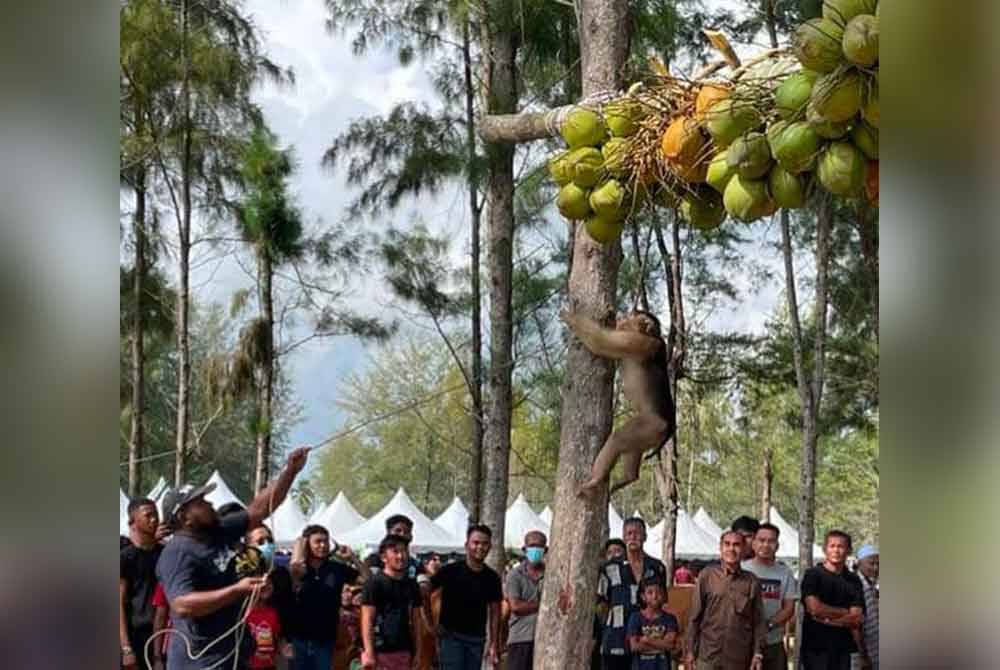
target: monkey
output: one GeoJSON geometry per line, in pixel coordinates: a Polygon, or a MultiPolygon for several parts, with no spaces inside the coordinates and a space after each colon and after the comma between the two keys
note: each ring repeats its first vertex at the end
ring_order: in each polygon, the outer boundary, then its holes
{"type": "Polygon", "coordinates": [[[623,389],[626,398],[638,414],[609,436],[594,462],[590,478],[578,491],[579,497],[589,497],[610,474],[619,457],[624,457],[624,478],[610,487],[610,494],[638,480],[643,453],[650,449],[650,455],[656,454],[675,433],[675,411],[668,375],[666,344],[662,338],[659,320],[648,312],[637,310],[618,322],[615,328],[605,328],[590,318],[565,310],[559,315],[574,334],[594,355],[621,361],[623,389]]]}

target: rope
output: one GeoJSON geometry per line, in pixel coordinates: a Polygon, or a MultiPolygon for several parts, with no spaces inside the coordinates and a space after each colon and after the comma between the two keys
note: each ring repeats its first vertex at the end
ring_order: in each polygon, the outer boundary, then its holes
{"type": "Polygon", "coordinates": [[[580,100],[574,104],[556,108],[546,111],[544,117],[544,122],[547,133],[551,136],[558,136],[568,114],[579,108],[600,112],[607,103],[622,96],[622,92],[611,90],[603,90],[592,94],[580,100]]]}

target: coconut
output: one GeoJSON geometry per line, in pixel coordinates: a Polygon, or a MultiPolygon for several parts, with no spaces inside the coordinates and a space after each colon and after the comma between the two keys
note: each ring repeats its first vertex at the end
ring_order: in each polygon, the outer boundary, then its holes
{"type": "Polygon", "coordinates": [[[714,103],[727,98],[732,94],[729,85],[708,83],[701,86],[695,101],[695,118],[700,120],[704,118],[705,114],[714,103]]]}
{"type": "Polygon", "coordinates": [[[860,14],[874,14],[877,9],[877,0],[824,0],[822,11],[823,18],[830,20],[840,26],[846,25],[851,19],[860,14]]]}
{"type": "Polygon", "coordinates": [[[611,178],[598,186],[590,193],[589,204],[594,213],[604,219],[619,221],[624,219],[628,209],[624,207],[626,192],[621,183],[611,178]]]}
{"type": "Polygon", "coordinates": [[[751,104],[728,98],[715,103],[710,107],[705,116],[707,129],[717,147],[724,148],[730,145],[733,141],[744,133],[760,126],[763,122],[759,113],[751,104]]]}
{"type": "Polygon", "coordinates": [[[588,201],[589,195],[588,191],[571,182],[561,188],[556,201],[557,207],[562,215],[567,219],[580,220],[584,219],[591,214],[590,206],[588,201]]]}
{"type": "Polygon", "coordinates": [[[664,133],[661,143],[661,148],[664,156],[670,161],[681,166],[687,167],[692,166],[696,163],[701,153],[706,140],[699,127],[698,121],[686,116],[680,116],[673,120],[664,133]]]}
{"type": "Polygon", "coordinates": [[[558,185],[562,186],[572,181],[572,171],[570,162],[568,160],[568,152],[564,152],[551,159],[548,164],[549,172],[552,178],[558,185]]]}
{"type": "Polygon", "coordinates": [[[708,187],[701,187],[693,191],[686,193],[681,200],[679,211],[683,219],[687,221],[691,226],[703,230],[711,230],[722,224],[726,217],[726,211],[723,204],[722,196],[708,187]]]}
{"type": "Polygon", "coordinates": [[[855,125],[851,132],[851,139],[855,146],[870,160],[878,160],[879,156],[878,141],[878,130],[863,122],[855,125]]]}
{"type": "Polygon", "coordinates": [[[819,158],[817,170],[817,177],[826,190],[835,195],[848,196],[857,194],[864,184],[865,177],[866,161],[862,153],[849,142],[839,141],[831,144],[819,158]]]}
{"type": "Polygon", "coordinates": [[[735,140],[727,150],[727,162],[729,167],[735,170],[737,174],[746,179],[758,179],[767,173],[771,164],[771,154],[766,137],[763,133],[751,132],[735,140]]]}
{"type": "Polygon", "coordinates": [[[607,138],[607,128],[602,117],[592,110],[581,108],[576,108],[568,114],[560,129],[562,136],[572,150],[583,147],[593,147],[602,143],[607,138]]]}
{"type": "Polygon", "coordinates": [[[707,170],[706,181],[711,187],[720,193],[723,193],[728,182],[735,173],[735,169],[729,166],[727,158],[728,150],[722,150],[712,159],[707,170]]]}
{"type": "Polygon", "coordinates": [[[770,193],[775,203],[780,207],[791,209],[802,208],[805,204],[805,177],[791,173],[779,166],[774,167],[769,174],[768,183],[770,193]]]}
{"type": "Polygon", "coordinates": [[[809,125],[820,138],[831,140],[840,139],[848,133],[851,127],[851,123],[847,122],[835,123],[815,118],[810,118],[809,125]]]}
{"type": "Polygon", "coordinates": [[[793,37],[793,51],[804,68],[820,73],[828,73],[833,71],[843,60],[842,45],[843,29],[834,22],[824,18],[816,18],[805,22],[798,27],[793,37]]]}
{"type": "Polygon", "coordinates": [[[819,78],[814,86],[809,104],[814,111],[815,116],[825,121],[838,122],[848,121],[860,111],[862,104],[863,81],[859,73],[852,71],[845,73],[835,72],[819,78]]]}
{"type": "Polygon", "coordinates": [[[862,109],[862,116],[865,121],[875,128],[879,128],[879,95],[877,84],[870,87],[867,98],[862,109]]]}
{"type": "Polygon", "coordinates": [[[751,222],[762,217],[771,205],[766,180],[745,179],[737,174],[727,185],[723,198],[726,212],[743,222],[751,222]]]}
{"type": "Polygon", "coordinates": [[[619,220],[614,220],[608,219],[595,215],[586,219],[585,224],[586,231],[592,239],[602,244],[612,243],[620,237],[624,227],[624,223],[619,220]]]}
{"type": "Polygon", "coordinates": [[[621,99],[608,103],[603,109],[605,121],[612,136],[622,138],[631,136],[638,128],[638,121],[642,115],[641,106],[633,100],[621,99]]]}
{"type": "Polygon", "coordinates": [[[785,170],[794,174],[812,169],[821,146],[822,142],[821,138],[807,122],[794,122],[774,133],[769,133],[770,147],[775,160],[785,170]]]}
{"type": "Polygon", "coordinates": [[[870,67],[878,61],[879,51],[879,23],[875,16],[868,14],[861,14],[853,18],[847,23],[842,40],[842,49],[847,60],[855,64],[865,67],[870,67]]]}
{"type": "Polygon", "coordinates": [[[802,70],[786,78],[777,89],[775,93],[775,106],[780,117],[784,119],[790,119],[799,114],[808,102],[815,82],[819,75],[809,70],[802,70]]]}
{"type": "Polygon", "coordinates": [[[589,188],[593,186],[600,180],[604,173],[603,162],[603,156],[600,150],[592,147],[585,147],[570,153],[569,159],[572,165],[573,177],[573,182],[583,188],[589,188]]]}
{"type": "Polygon", "coordinates": [[[624,176],[626,169],[625,160],[627,156],[628,142],[626,139],[614,137],[606,142],[601,148],[605,168],[609,174],[617,177],[624,176]]]}

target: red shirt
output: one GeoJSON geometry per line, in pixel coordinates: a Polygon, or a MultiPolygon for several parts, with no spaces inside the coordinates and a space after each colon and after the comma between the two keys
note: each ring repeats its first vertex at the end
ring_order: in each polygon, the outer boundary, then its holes
{"type": "MultiPolygon", "coordinates": [[[[168,614],[165,626],[167,628],[171,627],[169,616],[169,604],[162,584],[157,582],[152,599],[152,605],[154,609],[161,608],[167,608],[168,614]]],[[[170,635],[165,634],[158,637],[154,643],[160,655],[165,655],[168,646],[170,635]]]]}
{"type": "Polygon", "coordinates": [[[674,571],[674,584],[694,584],[695,580],[693,574],[685,567],[681,566],[674,571]]]}
{"type": "Polygon", "coordinates": [[[249,661],[249,668],[262,670],[275,668],[278,651],[278,642],[281,635],[281,630],[277,611],[272,607],[265,605],[258,605],[248,614],[247,626],[255,641],[255,650],[249,661]]]}

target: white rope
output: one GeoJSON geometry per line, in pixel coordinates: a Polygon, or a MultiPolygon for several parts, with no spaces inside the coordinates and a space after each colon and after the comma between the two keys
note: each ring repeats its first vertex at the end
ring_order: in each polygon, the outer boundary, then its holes
{"type": "Polygon", "coordinates": [[[613,90],[604,90],[592,94],[571,105],[555,108],[547,111],[544,116],[544,122],[547,133],[551,136],[559,136],[561,128],[569,114],[577,109],[586,109],[597,112],[603,113],[603,108],[607,103],[624,95],[622,92],[613,90]]]}

